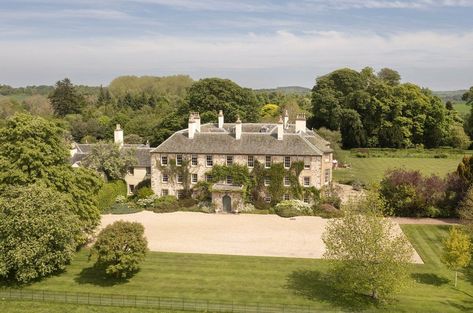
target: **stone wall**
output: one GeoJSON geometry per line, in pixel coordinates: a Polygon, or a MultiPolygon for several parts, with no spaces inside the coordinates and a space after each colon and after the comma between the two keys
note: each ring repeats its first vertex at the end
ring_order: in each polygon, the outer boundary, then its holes
{"type": "MultiPolygon", "coordinates": [[[[310,177],[310,185],[320,189],[326,183],[324,179],[324,170],[328,168],[331,172],[332,160],[331,153],[321,156],[314,156],[310,157],[296,156],[291,156],[291,162],[303,161],[306,158],[310,158],[310,169],[303,169],[299,177],[299,183],[303,186],[304,175],[310,177]]],[[[177,178],[170,179],[168,183],[162,183],[162,175],[160,171],[160,166],[161,154],[152,152],[151,157],[152,170],[151,179],[151,185],[154,193],[160,196],[163,189],[167,189],[170,195],[177,195],[177,191],[184,188],[183,184],[177,184],[177,178]]],[[[194,174],[198,174],[198,181],[205,181],[205,173],[212,169],[206,166],[206,155],[199,154],[198,157],[198,166],[192,166],[190,161],[191,155],[182,155],[189,160],[189,175],[194,174]]],[[[213,155],[213,165],[226,165],[226,155],[213,155]]],[[[247,165],[247,155],[234,155],[233,163],[247,165]]],[[[284,156],[272,156],[272,163],[284,163],[284,156]]],[[[265,161],[265,155],[255,155],[254,159],[259,161],[264,167],[265,161]]],[[[176,154],[163,154],[168,156],[168,161],[176,158],[176,154]]],[[[191,188],[195,184],[191,183],[191,188]]]]}

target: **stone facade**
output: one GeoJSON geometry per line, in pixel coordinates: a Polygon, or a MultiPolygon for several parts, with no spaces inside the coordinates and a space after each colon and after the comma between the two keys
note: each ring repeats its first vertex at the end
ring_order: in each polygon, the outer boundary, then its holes
{"type": "MultiPolygon", "coordinates": [[[[181,181],[183,177],[169,177],[169,173],[163,173],[162,168],[171,164],[176,164],[177,160],[183,160],[183,164],[188,164],[190,185],[190,189],[199,182],[206,180],[206,175],[214,165],[227,165],[227,157],[232,156],[232,164],[236,164],[249,166],[248,161],[249,157],[266,167],[268,157],[271,164],[285,164],[286,158],[290,158],[290,164],[297,162],[304,162],[304,166],[298,178],[301,187],[314,187],[318,189],[331,182],[332,176],[332,152],[328,142],[324,140],[313,131],[305,128],[305,116],[299,116],[295,124],[289,124],[287,116],[277,124],[251,123],[243,123],[238,119],[236,123],[223,123],[223,112],[220,111],[218,124],[205,124],[201,126],[198,113],[191,113],[188,128],[175,133],[158,147],[151,151],[151,187],[157,196],[172,195],[179,197],[184,193],[185,183],[181,181]],[[207,165],[207,157],[212,159],[212,165],[207,165]],[[165,160],[167,164],[162,164],[165,160]]],[[[231,200],[231,212],[238,211],[244,204],[241,193],[234,190],[232,182],[217,182],[218,188],[212,188],[212,201],[217,210],[225,211],[224,204],[231,200]]],[[[285,199],[291,195],[284,195],[285,199]]]]}

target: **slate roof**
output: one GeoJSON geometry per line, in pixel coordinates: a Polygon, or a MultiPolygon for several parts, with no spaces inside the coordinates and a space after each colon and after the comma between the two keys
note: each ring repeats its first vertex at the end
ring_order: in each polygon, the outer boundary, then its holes
{"type": "Polygon", "coordinates": [[[196,132],[193,139],[188,139],[188,130],[186,129],[176,132],[159,146],[151,151],[151,153],[180,153],[187,154],[194,153],[198,154],[265,155],[291,155],[306,156],[321,155],[325,152],[331,152],[328,142],[323,139],[313,131],[309,130],[304,133],[295,133],[293,124],[284,130],[283,140],[277,140],[277,124],[248,123],[242,124],[242,132],[241,139],[236,141],[233,130],[236,124],[232,123],[225,123],[222,129],[219,129],[216,124],[209,123],[201,126],[201,132],[196,132]]]}
{"type": "MultiPolygon", "coordinates": [[[[137,165],[134,167],[150,167],[151,165],[150,151],[153,150],[148,145],[138,144],[125,144],[122,149],[127,150],[135,150],[135,156],[137,160],[137,165]]],[[[77,144],[76,142],[75,147],[77,151],[70,159],[71,165],[81,161],[89,154],[90,154],[93,148],[94,144],[77,144]]]]}

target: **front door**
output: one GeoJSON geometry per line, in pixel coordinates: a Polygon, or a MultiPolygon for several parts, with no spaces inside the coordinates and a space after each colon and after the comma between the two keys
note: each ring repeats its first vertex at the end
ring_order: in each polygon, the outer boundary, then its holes
{"type": "Polygon", "coordinates": [[[223,198],[223,211],[228,213],[232,212],[231,203],[231,197],[227,195],[226,194],[223,198]]]}

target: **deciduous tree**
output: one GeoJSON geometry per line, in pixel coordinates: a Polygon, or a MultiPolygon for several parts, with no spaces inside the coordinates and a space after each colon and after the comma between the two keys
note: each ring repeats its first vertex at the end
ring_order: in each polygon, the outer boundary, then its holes
{"type": "Polygon", "coordinates": [[[401,288],[408,281],[408,264],[411,260],[413,251],[404,235],[396,231],[392,222],[382,217],[381,212],[385,209],[381,201],[364,200],[348,207],[343,217],[339,219],[330,220],[323,235],[323,240],[326,246],[324,257],[330,261],[335,284],[340,288],[349,292],[369,294],[373,299],[382,299],[390,296],[401,288]]]}
{"type": "Polygon", "coordinates": [[[442,257],[442,261],[451,269],[455,271],[455,275],[454,286],[457,287],[458,271],[470,264],[471,256],[471,243],[469,235],[463,231],[458,227],[452,226],[450,230],[448,238],[444,242],[444,249],[442,257]]]}
{"type": "Polygon", "coordinates": [[[107,275],[117,278],[125,278],[129,277],[139,269],[139,264],[144,258],[147,251],[147,241],[144,235],[144,227],[139,223],[133,222],[117,221],[103,229],[99,234],[95,243],[92,248],[91,255],[97,257],[95,265],[99,268],[103,268],[107,275]]]}
{"type": "Polygon", "coordinates": [[[65,194],[60,193],[43,185],[30,185],[9,187],[1,194],[0,201],[0,279],[11,280],[21,283],[26,283],[38,278],[46,276],[64,268],[72,260],[77,244],[76,240],[81,232],[80,222],[65,194]]]}

